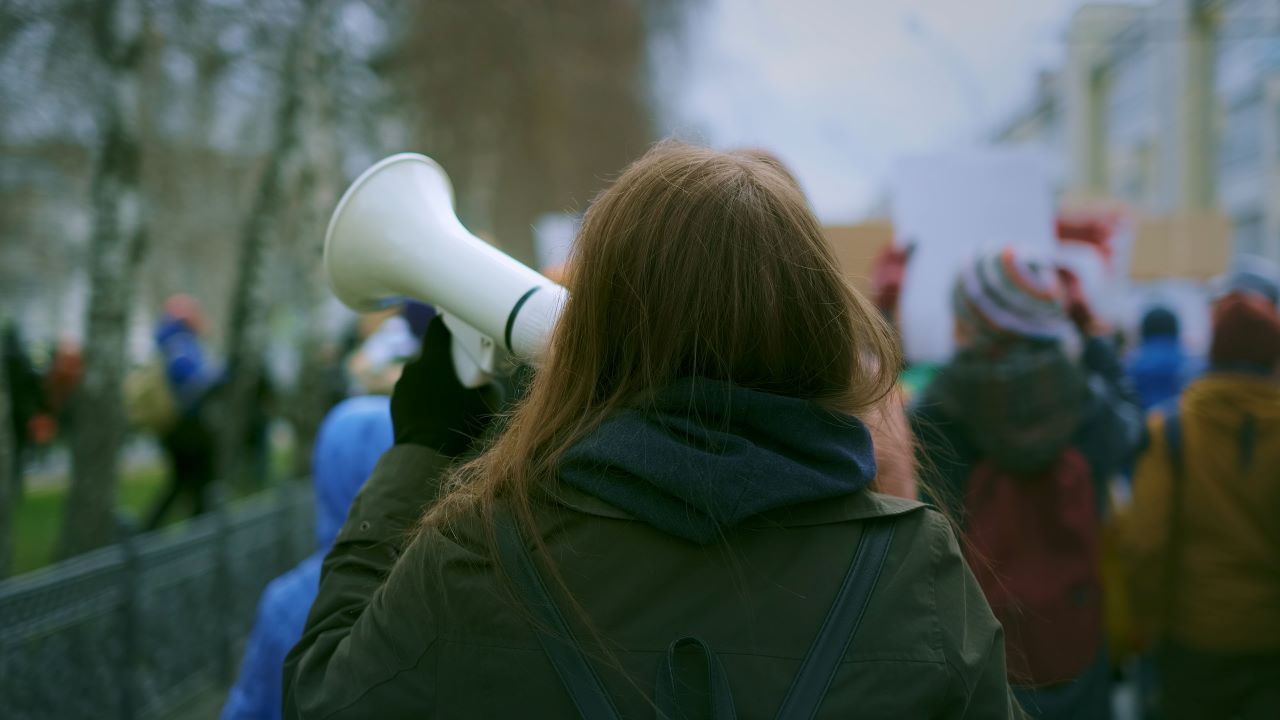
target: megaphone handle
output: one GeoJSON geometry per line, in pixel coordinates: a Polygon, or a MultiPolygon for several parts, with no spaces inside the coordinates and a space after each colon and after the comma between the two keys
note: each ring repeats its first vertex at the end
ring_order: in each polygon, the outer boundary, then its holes
{"type": "Polygon", "coordinates": [[[474,389],[487,384],[493,377],[492,360],[493,342],[453,315],[442,312],[442,318],[452,334],[451,354],[459,381],[466,387],[474,389]]]}
{"type": "Polygon", "coordinates": [[[453,369],[458,375],[458,382],[462,383],[462,387],[476,388],[488,385],[493,378],[476,363],[463,345],[455,338],[449,345],[449,351],[453,358],[453,369]]]}

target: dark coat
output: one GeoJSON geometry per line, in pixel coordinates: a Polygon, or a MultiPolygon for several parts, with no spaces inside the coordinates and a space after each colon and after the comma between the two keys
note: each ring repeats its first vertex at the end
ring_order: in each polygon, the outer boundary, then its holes
{"type": "MultiPolygon", "coordinates": [[[[918,503],[860,491],[834,499],[771,510],[727,530],[723,542],[701,545],[666,533],[582,491],[565,486],[535,507],[543,538],[575,597],[616,651],[624,672],[595,663],[624,718],[653,718],[656,712],[644,695],[652,691],[659,658],[669,642],[684,635],[699,635],[718,653],[728,673],[740,718],[772,717],[829,608],[868,518],[897,515],[895,536],[877,588],[823,706],[822,717],[895,718],[1002,718],[1018,716],[1006,683],[1002,632],[962,557],[949,524],[940,514],[918,503]]],[[[321,585],[303,637],[285,662],[285,718],[570,718],[576,713],[521,610],[514,609],[478,523],[461,523],[447,535],[430,529],[400,551],[405,531],[416,519],[424,497],[431,497],[448,460],[425,448],[405,445],[390,450],[362,491],[324,566],[321,585]]]]}
{"type": "Polygon", "coordinates": [[[1091,466],[1100,518],[1106,506],[1108,481],[1129,464],[1142,437],[1142,415],[1136,396],[1125,380],[1124,371],[1108,342],[1090,338],[1078,363],[1068,359],[1056,346],[1031,346],[994,361],[961,353],[942,369],[911,410],[910,417],[922,462],[934,480],[934,502],[946,505],[952,517],[963,522],[963,503],[974,466],[985,460],[1013,473],[1041,471],[1070,447],[1080,452],[1091,466]]]}

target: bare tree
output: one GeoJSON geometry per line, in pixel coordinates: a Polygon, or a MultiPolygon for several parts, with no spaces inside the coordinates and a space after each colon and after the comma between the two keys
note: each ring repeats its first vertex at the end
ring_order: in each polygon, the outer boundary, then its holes
{"type": "Polygon", "coordinates": [[[118,456],[125,429],[121,403],[129,297],[135,281],[135,270],[144,251],[144,199],[140,186],[139,103],[139,70],[143,53],[147,10],[141,0],[102,0],[92,5],[94,49],[109,76],[110,91],[100,113],[101,142],[92,188],[94,222],[89,259],[90,296],[85,346],[85,371],[77,402],[76,415],[93,421],[76,423],[71,443],[72,475],[58,551],[60,557],[67,557],[111,542],[115,534],[114,508],[118,476],[118,456]]]}
{"type": "MultiPolygon", "coordinates": [[[[288,415],[294,429],[293,475],[301,477],[309,473],[312,447],[321,422],[328,409],[329,396],[325,387],[330,339],[326,335],[320,313],[328,292],[322,268],[324,232],[340,191],[341,167],[336,135],[334,83],[325,81],[340,58],[335,48],[322,37],[313,39],[310,51],[304,52],[302,74],[314,80],[300,87],[302,110],[298,116],[299,161],[293,177],[291,194],[296,200],[287,244],[292,251],[289,255],[299,286],[301,302],[292,309],[302,329],[299,374],[288,408],[288,415]]],[[[319,22],[317,31],[322,33],[324,24],[319,22]]]]}
{"type": "Polygon", "coordinates": [[[321,0],[303,0],[301,17],[289,37],[282,72],[281,94],[273,122],[273,136],[263,172],[241,236],[227,335],[229,380],[225,392],[218,453],[218,479],[237,484],[244,472],[243,454],[257,394],[263,378],[270,289],[265,280],[270,237],[279,233],[276,226],[289,169],[300,161],[300,117],[307,85],[318,80],[305,72],[313,66],[317,40],[323,27],[325,2],[321,0]]]}
{"type": "Polygon", "coordinates": [[[8,576],[12,557],[12,521],[14,505],[14,480],[16,444],[14,438],[15,428],[11,427],[9,385],[7,374],[7,362],[0,362],[0,580],[8,576]]]}
{"type": "Polygon", "coordinates": [[[420,100],[419,140],[449,171],[458,193],[459,213],[468,227],[493,237],[505,250],[527,261],[533,261],[532,222],[540,213],[580,209],[611,175],[644,150],[655,134],[649,51],[653,34],[673,32],[674,4],[668,0],[601,0],[591,3],[557,0],[534,4],[490,0],[422,3],[398,59],[410,93],[420,100]]]}

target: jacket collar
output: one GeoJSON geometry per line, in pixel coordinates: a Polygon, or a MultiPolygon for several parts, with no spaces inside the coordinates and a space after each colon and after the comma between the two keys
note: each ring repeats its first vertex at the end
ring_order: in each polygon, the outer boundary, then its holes
{"type": "MultiPolygon", "coordinates": [[[[832,524],[905,514],[930,506],[918,501],[863,490],[840,497],[794,505],[769,511],[743,522],[737,527],[749,529],[762,529],[776,527],[801,527],[832,524]]],[[[560,482],[555,488],[547,492],[546,499],[550,502],[587,515],[612,519],[638,521],[638,519],[621,509],[585,492],[560,482]]]]}

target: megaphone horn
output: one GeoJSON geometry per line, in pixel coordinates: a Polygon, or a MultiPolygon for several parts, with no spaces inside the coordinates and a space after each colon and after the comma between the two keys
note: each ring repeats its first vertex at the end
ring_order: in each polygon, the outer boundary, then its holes
{"type": "Polygon", "coordinates": [[[508,353],[537,363],[546,353],[550,332],[568,295],[565,289],[468,232],[455,215],[453,190],[447,175],[437,163],[424,155],[404,153],[384,158],[360,175],[343,195],[331,219],[325,239],[324,266],[330,286],[341,301],[356,311],[370,311],[386,305],[389,300],[408,297],[434,306],[441,312],[454,335],[455,362],[461,359],[460,348],[476,367],[458,369],[466,385],[477,386],[499,371],[508,353]]]}

